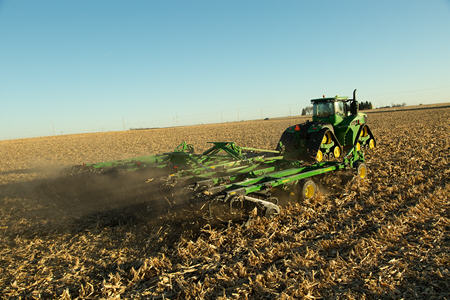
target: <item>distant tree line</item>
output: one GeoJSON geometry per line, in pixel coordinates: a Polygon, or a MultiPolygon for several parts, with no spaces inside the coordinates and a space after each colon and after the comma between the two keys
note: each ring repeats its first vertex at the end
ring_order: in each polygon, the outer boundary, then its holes
{"type": "Polygon", "coordinates": [[[362,110],[373,109],[373,106],[371,102],[367,101],[363,102],[359,102],[359,110],[362,110]]]}
{"type": "MultiPolygon", "coordinates": [[[[404,102],[401,104],[393,104],[386,106],[378,107],[381,108],[391,108],[391,107],[393,108],[398,107],[402,107],[406,106],[406,103],[404,102]]],[[[421,103],[420,105],[422,105],[421,103]]]]}
{"type": "Polygon", "coordinates": [[[302,115],[308,115],[312,114],[313,110],[313,106],[309,106],[307,107],[302,109],[301,114],[302,115]]]}
{"type": "Polygon", "coordinates": [[[406,106],[406,103],[404,102],[401,104],[391,104],[391,107],[402,107],[406,106]]]}

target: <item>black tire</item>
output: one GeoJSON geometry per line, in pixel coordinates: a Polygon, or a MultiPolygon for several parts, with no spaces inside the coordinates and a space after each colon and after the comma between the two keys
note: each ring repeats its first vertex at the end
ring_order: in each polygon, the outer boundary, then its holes
{"type": "Polygon", "coordinates": [[[317,186],[315,183],[312,179],[305,179],[307,180],[303,180],[299,185],[299,200],[303,201],[304,200],[308,200],[313,198],[316,194],[318,189],[317,190],[317,186]]]}

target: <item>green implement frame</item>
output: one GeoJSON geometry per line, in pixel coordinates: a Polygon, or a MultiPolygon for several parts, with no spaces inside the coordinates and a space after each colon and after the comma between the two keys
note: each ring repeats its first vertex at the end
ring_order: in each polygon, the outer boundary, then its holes
{"type": "MultiPolygon", "coordinates": [[[[313,119],[309,121],[288,127],[282,134],[275,150],[270,150],[238,146],[233,142],[211,142],[212,146],[201,154],[195,154],[193,146],[184,142],[177,146],[174,151],[157,155],[143,156],[129,159],[76,166],[72,171],[101,173],[134,171],[152,169],[157,169],[162,172],[150,172],[145,174],[164,174],[158,177],[162,189],[173,194],[169,189],[178,186],[189,187],[194,193],[194,199],[209,201],[210,205],[215,202],[224,202],[232,207],[234,202],[251,203],[263,208],[267,215],[278,213],[279,209],[270,191],[286,190],[293,185],[300,185],[296,190],[304,200],[314,197],[316,186],[312,177],[337,170],[355,168],[360,178],[365,178],[367,170],[362,149],[374,149],[377,143],[367,123],[367,114],[359,113],[355,88],[353,98],[339,97],[313,99],[313,119]]],[[[152,182],[156,178],[149,178],[144,182],[152,182]]]]}
{"type": "Polygon", "coordinates": [[[278,213],[280,209],[277,204],[265,199],[264,195],[269,194],[272,189],[279,187],[287,188],[292,185],[300,184],[307,179],[318,175],[343,169],[354,168],[364,162],[364,154],[359,147],[353,147],[338,161],[317,162],[311,165],[299,160],[288,160],[277,151],[245,147],[241,147],[232,142],[211,142],[212,146],[201,154],[195,154],[193,146],[183,142],[171,152],[158,155],[135,157],[137,158],[84,165],[85,169],[92,170],[96,173],[106,173],[113,170],[130,171],[143,170],[154,168],[166,171],[160,178],[164,185],[169,187],[180,186],[189,186],[194,192],[196,198],[212,202],[228,203],[231,207],[236,202],[249,202],[262,208],[268,214],[278,213]]]}

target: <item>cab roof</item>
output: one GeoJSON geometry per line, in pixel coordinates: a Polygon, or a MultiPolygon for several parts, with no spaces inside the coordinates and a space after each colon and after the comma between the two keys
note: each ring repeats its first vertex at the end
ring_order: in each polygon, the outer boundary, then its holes
{"type": "Polygon", "coordinates": [[[347,101],[348,99],[348,97],[344,97],[337,96],[333,97],[323,98],[311,99],[311,102],[332,102],[343,101],[347,101]]]}

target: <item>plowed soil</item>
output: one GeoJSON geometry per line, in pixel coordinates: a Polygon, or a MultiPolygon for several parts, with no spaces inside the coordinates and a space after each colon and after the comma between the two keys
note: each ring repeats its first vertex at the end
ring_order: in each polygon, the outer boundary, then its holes
{"type": "Polygon", "coordinates": [[[238,145],[273,149],[285,127],[307,120],[303,118],[295,118],[133,131],[61,136],[5,141],[0,141],[0,292],[4,298],[165,298],[177,299],[218,298],[244,299],[249,298],[395,298],[450,299],[449,196],[450,108],[385,112],[368,115],[369,125],[377,140],[377,149],[367,156],[368,178],[362,181],[355,180],[350,172],[334,173],[318,178],[322,193],[308,202],[291,202],[275,219],[257,218],[250,223],[209,224],[195,214],[171,210],[162,191],[144,180],[155,175],[142,173],[112,177],[66,177],[61,170],[66,166],[170,151],[184,139],[193,144],[198,152],[207,148],[207,141],[235,141],[238,145]]]}

